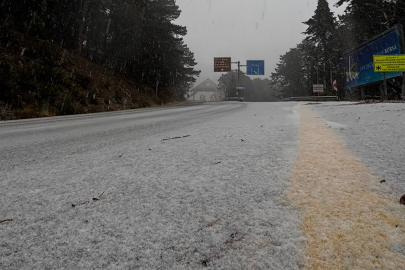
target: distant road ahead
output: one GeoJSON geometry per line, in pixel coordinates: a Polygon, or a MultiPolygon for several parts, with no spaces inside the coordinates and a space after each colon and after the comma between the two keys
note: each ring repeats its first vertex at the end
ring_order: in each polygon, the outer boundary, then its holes
{"type": "Polygon", "coordinates": [[[185,103],[178,106],[107,112],[64,116],[43,118],[27,119],[0,122],[0,140],[2,140],[1,148],[13,145],[24,145],[34,142],[39,142],[51,140],[74,138],[80,136],[88,136],[92,134],[98,134],[102,140],[102,134],[118,133],[123,130],[145,130],[145,127],[150,126],[156,127],[158,125],[165,129],[174,129],[185,126],[194,121],[208,121],[212,115],[221,115],[244,107],[245,105],[241,103],[233,103],[220,106],[217,104],[210,106],[199,103],[185,103]]]}

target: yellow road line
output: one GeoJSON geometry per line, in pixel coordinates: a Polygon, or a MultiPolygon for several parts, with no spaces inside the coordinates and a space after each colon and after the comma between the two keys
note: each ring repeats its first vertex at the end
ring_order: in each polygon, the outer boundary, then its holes
{"type": "Polygon", "coordinates": [[[300,144],[298,158],[294,167],[288,197],[301,211],[303,220],[302,229],[307,240],[305,250],[303,254],[303,264],[306,269],[405,269],[405,256],[398,251],[405,248],[405,209],[398,202],[398,198],[389,198],[379,192],[379,179],[365,168],[363,164],[357,159],[334,132],[326,126],[325,122],[316,117],[309,109],[301,107],[300,144]]]}

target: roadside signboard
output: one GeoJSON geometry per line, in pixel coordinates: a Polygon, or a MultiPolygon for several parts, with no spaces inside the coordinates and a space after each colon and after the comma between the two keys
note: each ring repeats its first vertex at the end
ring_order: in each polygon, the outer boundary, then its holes
{"type": "Polygon", "coordinates": [[[246,63],[246,75],[265,75],[264,66],[264,60],[247,60],[246,63]]]}
{"type": "Polygon", "coordinates": [[[334,79],[332,83],[333,85],[333,91],[337,92],[338,90],[337,81],[335,80],[334,79]]]}
{"type": "Polygon", "coordinates": [[[405,55],[374,55],[374,72],[405,72],[405,55]]]}
{"type": "Polygon", "coordinates": [[[322,93],[324,92],[324,88],[323,84],[314,84],[313,87],[313,92],[316,93],[322,93]]]}
{"type": "MultiPolygon", "coordinates": [[[[374,72],[373,55],[398,55],[402,53],[401,31],[399,27],[394,27],[394,28],[378,36],[372,40],[356,49],[343,55],[343,63],[344,71],[346,76],[345,85],[348,88],[356,87],[384,80],[383,72],[374,72]]],[[[391,72],[386,74],[386,79],[401,76],[402,72],[391,72]]]]}
{"type": "Polygon", "coordinates": [[[245,88],[246,87],[242,84],[237,84],[236,87],[237,90],[244,90],[245,88]]]}
{"type": "Polygon", "coordinates": [[[231,57],[222,57],[218,58],[214,58],[214,72],[227,72],[231,71],[231,57]]]}

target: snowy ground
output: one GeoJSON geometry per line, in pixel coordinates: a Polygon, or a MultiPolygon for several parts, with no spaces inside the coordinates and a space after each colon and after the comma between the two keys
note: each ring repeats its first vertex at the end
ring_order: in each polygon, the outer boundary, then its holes
{"type": "Polygon", "coordinates": [[[389,194],[399,197],[405,193],[405,103],[390,103],[360,104],[348,103],[344,104],[336,103],[325,103],[316,105],[306,105],[312,109],[321,117],[326,120],[328,125],[340,136],[351,150],[355,154],[362,160],[369,169],[381,178],[381,180],[387,180],[381,186],[382,190],[389,194]]]}
{"type": "Polygon", "coordinates": [[[66,121],[27,123],[19,125],[0,125],[0,220],[13,219],[0,223],[0,269],[299,269],[300,253],[304,239],[300,231],[298,214],[285,197],[291,168],[296,158],[299,117],[293,103],[229,103],[182,108],[175,108],[158,111],[153,110],[91,118],[73,117],[66,121]]]}
{"type": "Polygon", "coordinates": [[[303,262],[304,269],[349,269],[353,270],[376,269],[402,269],[405,264],[405,207],[399,203],[399,197],[394,195],[382,192],[382,188],[385,184],[379,175],[368,168],[362,162],[335,132],[332,126],[342,128],[344,121],[334,122],[324,121],[315,110],[311,112],[307,106],[300,106],[300,113],[301,120],[299,138],[300,144],[297,160],[294,165],[289,192],[290,201],[299,208],[302,219],[302,226],[303,234],[306,238],[303,262]]]}
{"type": "Polygon", "coordinates": [[[405,245],[398,243],[403,237],[394,237],[405,230],[404,211],[397,201],[405,191],[405,138],[405,104],[383,104],[355,105],[351,103],[250,103],[228,102],[152,110],[140,110],[0,123],[0,269],[300,269],[330,260],[358,266],[341,269],[400,269],[394,265],[405,259],[405,245]],[[345,255],[359,240],[371,239],[384,248],[367,254],[365,249],[359,248],[349,256],[345,255]],[[347,230],[342,239],[339,230],[347,230]],[[357,228],[349,231],[349,224],[357,228]],[[387,263],[377,267],[377,262],[387,263]]]}

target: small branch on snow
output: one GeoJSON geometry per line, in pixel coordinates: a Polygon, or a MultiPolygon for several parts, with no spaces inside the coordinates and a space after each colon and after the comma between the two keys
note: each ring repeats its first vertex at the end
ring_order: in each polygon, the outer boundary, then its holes
{"type": "Polygon", "coordinates": [[[218,219],[212,222],[210,222],[204,227],[212,227],[221,221],[221,218],[218,219]]]}
{"type": "Polygon", "coordinates": [[[163,141],[177,139],[190,137],[192,135],[186,135],[184,136],[179,136],[171,138],[166,138],[161,141],[163,141]]]}
{"type": "MultiPolygon", "coordinates": [[[[101,199],[101,197],[105,192],[104,190],[98,197],[94,197],[93,196],[92,201],[97,201],[101,199]]],[[[85,201],[83,202],[82,202],[78,204],[73,204],[71,205],[73,208],[77,206],[84,205],[82,204],[90,203],[90,201],[85,201]]]]}
{"type": "Polygon", "coordinates": [[[241,235],[237,232],[231,234],[227,240],[223,243],[221,248],[220,249],[209,256],[202,261],[201,262],[204,266],[208,266],[208,263],[222,258],[225,254],[226,253],[233,248],[233,246],[235,243],[243,241],[245,239],[245,235],[241,235]]]}
{"type": "Polygon", "coordinates": [[[0,220],[0,223],[6,222],[10,222],[14,220],[10,219],[3,219],[5,220],[0,220]]]}
{"type": "Polygon", "coordinates": [[[83,205],[89,203],[89,201],[85,201],[77,204],[73,204],[71,205],[73,208],[77,206],[83,205]]]}

